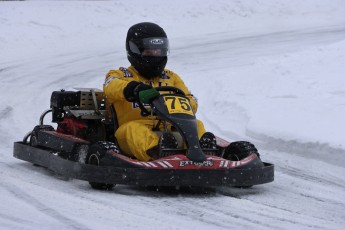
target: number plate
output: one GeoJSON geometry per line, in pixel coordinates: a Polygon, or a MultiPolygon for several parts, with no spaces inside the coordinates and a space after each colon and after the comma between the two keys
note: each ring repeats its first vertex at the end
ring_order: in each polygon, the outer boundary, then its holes
{"type": "Polygon", "coordinates": [[[164,96],[164,100],[166,104],[168,110],[170,114],[176,113],[180,113],[187,114],[194,116],[194,115],[191,104],[187,98],[178,96],[172,96],[168,95],[170,96],[164,96]]]}

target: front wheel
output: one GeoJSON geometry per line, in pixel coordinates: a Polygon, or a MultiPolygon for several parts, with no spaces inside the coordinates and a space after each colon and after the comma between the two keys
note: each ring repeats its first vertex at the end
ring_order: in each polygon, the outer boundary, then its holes
{"type": "Polygon", "coordinates": [[[239,141],[237,142],[233,142],[227,147],[226,148],[223,155],[223,158],[233,161],[239,161],[247,157],[252,154],[256,154],[259,158],[260,156],[257,149],[256,148],[252,143],[244,141],[239,141]]]}
{"type": "MultiPolygon", "coordinates": [[[[97,166],[101,165],[101,160],[104,156],[105,155],[107,150],[109,150],[109,144],[108,144],[105,142],[97,142],[91,146],[90,150],[86,158],[86,164],[94,165],[98,165],[97,166]]],[[[94,182],[89,181],[89,185],[90,184],[92,188],[99,190],[110,190],[115,186],[114,184],[110,184],[94,182]]]]}
{"type": "MultiPolygon", "coordinates": [[[[256,154],[259,158],[260,156],[257,149],[256,148],[252,143],[244,141],[239,141],[237,142],[232,142],[224,151],[223,158],[233,161],[239,161],[247,157],[252,154],[256,154]]],[[[243,189],[247,189],[252,187],[251,185],[249,186],[234,186],[234,187],[243,189]]]]}

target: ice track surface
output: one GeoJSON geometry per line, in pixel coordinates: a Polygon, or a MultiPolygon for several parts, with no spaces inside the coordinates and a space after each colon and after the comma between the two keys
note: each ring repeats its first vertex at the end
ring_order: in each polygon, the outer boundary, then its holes
{"type": "MultiPolygon", "coordinates": [[[[228,188],[148,188],[129,186],[117,186],[111,191],[98,191],[91,189],[87,182],[64,178],[29,163],[20,161],[12,157],[12,142],[19,140],[36,125],[40,114],[49,107],[50,92],[61,88],[86,87],[102,88],[104,76],[108,69],[127,65],[124,49],[124,37],[114,39],[113,47],[95,43],[92,47],[68,49],[62,47],[59,51],[49,52],[49,47],[32,55],[20,55],[20,37],[16,40],[14,34],[0,35],[0,45],[11,49],[19,44],[8,59],[0,59],[0,216],[0,229],[199,229],[342,229],[345,224],[345,171],[344,166],[345,148],[338,131],[345,127],[338,119],[336,111],[345,112],[344,92],[340,86],[343,81],[339,79],[337,73],[344,72],[344,68],[337,64],[345,59],[341,52],[345,50],[345,27],[339,13],[332,15],[330,9],[342,1],[315,1],[320,4],[311,9],[319,9],[314,17],[306,14],[306,20],[311,21],[301,28],[292,20],[281,30],[267,27],[263,30],[246,29],[245,14],[259,17],[261,2],[256,0],[250,10],[244,1],[229,4],[221,1],[212,7],[210,15],[208,9],[187,4],[183,9],[172,3],[171,7],[184,16],[184,24],[189,28],[197,27],[209,17],[221,26],[227,20],[236,20],[244,25],[241,31],[214,27],[210,33],[204,32],[186,33],[181,29],[171,29],[171,51],[168,68],[176,70],[199,98],[199,115],[208,129],[223,137],[235,140],[249,140],[256,144],[263,160],[275,164],[275,182],[248,189],[228,188]],[[314,111],[318,106],[328,111],[338,125],[318,123],[309,133],[303,128],[304,123],[293,116],[297,112],[312,122],[321,120],[314,111]],[[326,77],[334,83],[323,82],[320,69],[334,66],[326,77]],[[333,126],[333,135],[321,135],[318,127],[333,126]],[[277,117],[285,107],[286,120],[276,127],[277,117]],[[285,77],[292,83],[281,86],[275,85],[285,77]],[[334,63],[328,65],[323,56],[334,58],[334,63]],[[313,22],[312,18],[325,19],[325,23],[313,22]],[[298,132],[293,133],[295,126],[303,127],[298,132]],[[309,101],[312,94],[317,103],[309,101]],[[277,87],[285,92],[275,93],[277,87]],[[329,97],[325,96],[327,92],[334,92],[329,97]],[[301,73],[310,75],[293,77],[301,73]],[[330,103],[336,110],[328,109],[330,103]],[[308,87],[300,90],[299,85],[308,87]],[[316,72],[307,72],[314,68],[316,72]],[[256,108],[261,105],[265,109],[256,108]]],[[[39,4],[28,1],[25,6],[15,3],[1,3],[0,7],[18,16],[20,9],[23,14],[20,23],[6,14],[0,14],[0,27],[9,30],[26,24],[38,29],[28,34],[34,46],[39,47],[34,41],[43,35],[51,43],[74,41],[71,37],[79,35],[62,22],[55,21],[39,10],[39,4]],[[50,29],[59,39],[44,34],[50,29]]],[[[103,30],[112,36],[102,25],[109,23],[101,21],[100,14],[110,21],[115,19],[112,12],[128,19],[131,23],[120,23],[113,27],[125,32],[132,23],[149,20],[159,22],[157,18],[147,18],[145,5],[142,13],[132,17],[125,15],[129,6],[124,2],[107,2],[108,9],[99,3],[50,3],[42,7],[44,11],[65,12],[69,18],[83,16],[83,9],[88,11],[87,21],[96,20],[87,29],[99,34],[103,30]]],[[[274,20],[286,16],[285,6],[291,10],[291,17],[302,20],[302,10],[296,10],[291,5],[281,6],[279,1],[272,0],[265,3],[270,12],[280,9],[282,15],[269,14],[274,20]]],[[[179,27],[171,17],[161,19],[164,27],[179,27]]],[[[323,128],[324,133],[330,132],[323,128]]]]}

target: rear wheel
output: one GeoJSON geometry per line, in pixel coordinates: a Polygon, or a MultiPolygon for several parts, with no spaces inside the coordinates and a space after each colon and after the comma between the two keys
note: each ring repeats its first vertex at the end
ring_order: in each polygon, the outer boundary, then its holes
{"type": "MultiPolygon", "coordinates": [[[[105,155],[107,150],[113,146],[115,144],[110,144],[107,142],[97,142],[91,146],[90,150],[86,158],[86,164],[97,165],[101,165],[101,160],[104,156],[105,155]]],[[[92,188],[99,190],[110,190],[115,186],[114,184],[110,184],[94,182],[89,181],[89,185],[90,184],[92,188]]]]}

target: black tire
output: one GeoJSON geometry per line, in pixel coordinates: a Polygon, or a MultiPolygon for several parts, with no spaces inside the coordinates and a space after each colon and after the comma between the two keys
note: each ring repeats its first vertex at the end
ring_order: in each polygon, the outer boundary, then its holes
{"type": "Polygon", "coordinates": [[[41,131],[54,131],[54,128],[52,126],[48,125],[37,125],[37,127],[36,125],[31,133],[30,138],[30,146],[37,147],[39,142],[38,139],[38,133],[41,131]]]}
{"type": "Polygon", "coordinates": [[[32,132],[30,138],[30,146],[36,147],[38,145],[38,141],[37,136],[35,132],[32,132]]]}
{"type": "MultiPolygon", "coordinates": [[[[96,143],[91,146],[88,154],[86,158],[86,164],[97,165],[102,165],[102,159],[105,155],[107,150],[108,150],[113,147],[114,147],[114,144],[106,142],[101,142],[101,141],[96,143]]],[[[94,182],[89,181],[89,185],[90,184],[92,188],[99,190],[110,190],[116,185],[112,184],[109,184],[94,182]]]]}
{"type": "Polygon", "coordinates": [[[261,157],[260,156],[257,149],[256,148],[252,143],[244,141],[240,141],[236,142],[232,142],[228,147],[227,146],[224,152],[223,158],[233,161],[238,161],[243,159],[254,153],[255,154],[259,157],[261,157]]]}
{"type": "MultiPolygon", "coordinates": [[[[239,141],[237,142],[233,142],[225,149],[224,153],[223,158],[233,161],[238,161],[243,159],[254,153],[255,154],[259,157],[261,157],[260,156],[257,149],[256,148],[252,143],[244,141],[239,141]]],[[[234,186],[234,187],[242,189],[248,189],[252,187],[253,186],[234,186]]]]}

